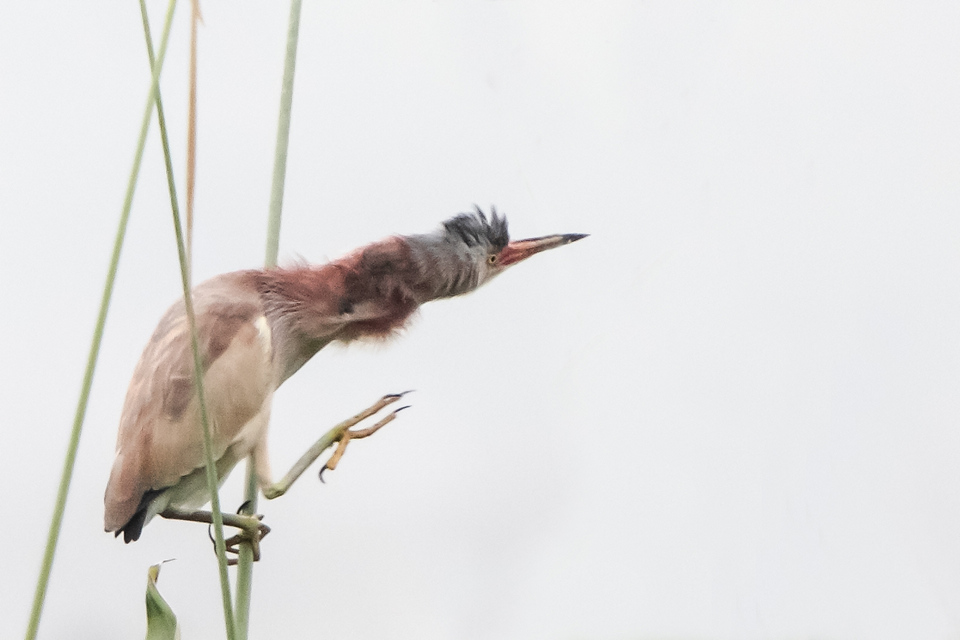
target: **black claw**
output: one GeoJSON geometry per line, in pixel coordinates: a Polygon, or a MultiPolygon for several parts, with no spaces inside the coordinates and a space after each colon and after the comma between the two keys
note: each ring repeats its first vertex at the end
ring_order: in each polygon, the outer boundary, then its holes
{"type": "Polygon", "coordinates": [[[411,405],[407,405],[396,409],[393,411],[394,414],[398,413],[403,410],[407,409],[411,407],[411,405]]]}
{"type": "Polygon", "coordinates": [[[244,510],[253,503],[252,502],[251,500],[245,500],[240,506],[237,510],[236,512],[238,515],[242,515],[244,510]]]}
{"type": "Polygon", "coordinates": [[[388,394],[384,397],[389,398],[398,398],[402,397],[407,394],[414,392],[415,391],[411,389],[403,392],[397,393],[388,394]]]}
{"type": "Polygon", "coordinates": [[[212,532],[212,524],[208,524],[208,536],[211,542],[214,546],[216,549],[216,542],[212,532]]]}
{"type": "Polygon", "coordinates": [[[318,474],[318,477],[321,482],[325,484],[325,481],[323,477],[323,473],[327,470],[327,466],[324,464],[321,468],[318,474]]]}

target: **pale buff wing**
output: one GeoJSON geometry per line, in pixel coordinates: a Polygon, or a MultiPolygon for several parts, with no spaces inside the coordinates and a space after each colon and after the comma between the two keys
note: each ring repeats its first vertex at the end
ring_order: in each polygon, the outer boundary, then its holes
{"type": "MultiPolygon", "coordinates": [[[[123,527],[137,511],[145,492],[169,487],[204,464],[202,429],[193,376],[194,366],[187,320],[182,302],[167,311],[141,356],[129,386],[120,422],[115,461],[105,495],[105,530],[116,531],[123,527]]],[[[251,449],[258,434],[244,434],[243,429],[261,410],[272,395],[276,376],[272,365],[271,333],[254,290],[246,289],[240,274],[227,274],[197,287],[194,292],[199,341],[204,371],[204,386],[213,439],[214,459],[220,459],[229,447],[251,449]]]]}

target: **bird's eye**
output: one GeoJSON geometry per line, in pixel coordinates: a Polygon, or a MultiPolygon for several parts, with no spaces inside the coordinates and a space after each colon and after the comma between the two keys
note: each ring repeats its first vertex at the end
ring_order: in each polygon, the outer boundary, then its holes
{"type": "Polygon", "coordinates": [[[491,265],[495,265],[497,262],[498,256],[495,254],[491,254],[488,258],[488,263],[491,265]]]}

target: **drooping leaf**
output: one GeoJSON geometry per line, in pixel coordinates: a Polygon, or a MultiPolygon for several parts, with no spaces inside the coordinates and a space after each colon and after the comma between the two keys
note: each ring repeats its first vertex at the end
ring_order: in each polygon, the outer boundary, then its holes
{"type": "Polygon", "coordinates": [[[146,595],[147,627],[146,640],[180,640],[180,631],[175,614],[160,594],[156,583],[158,578],[161,564],[149,567],[146,595]]]}

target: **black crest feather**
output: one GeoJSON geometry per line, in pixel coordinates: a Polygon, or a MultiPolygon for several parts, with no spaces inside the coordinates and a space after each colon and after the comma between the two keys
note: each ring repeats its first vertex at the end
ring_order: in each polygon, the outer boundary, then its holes
{"type": "Polygon", "coordinates": [[[475,211],[471,213],[461,213],[443,223],[443,227],[447,235],[464,242],[469,246],[484,244],[489,246],[495,251],[500,252],[509,243],[509,236],[506,218],[497,214],[496,209],[491,206],[491,215],[489,220],[480,208],[476,207],[475,211]]]}

